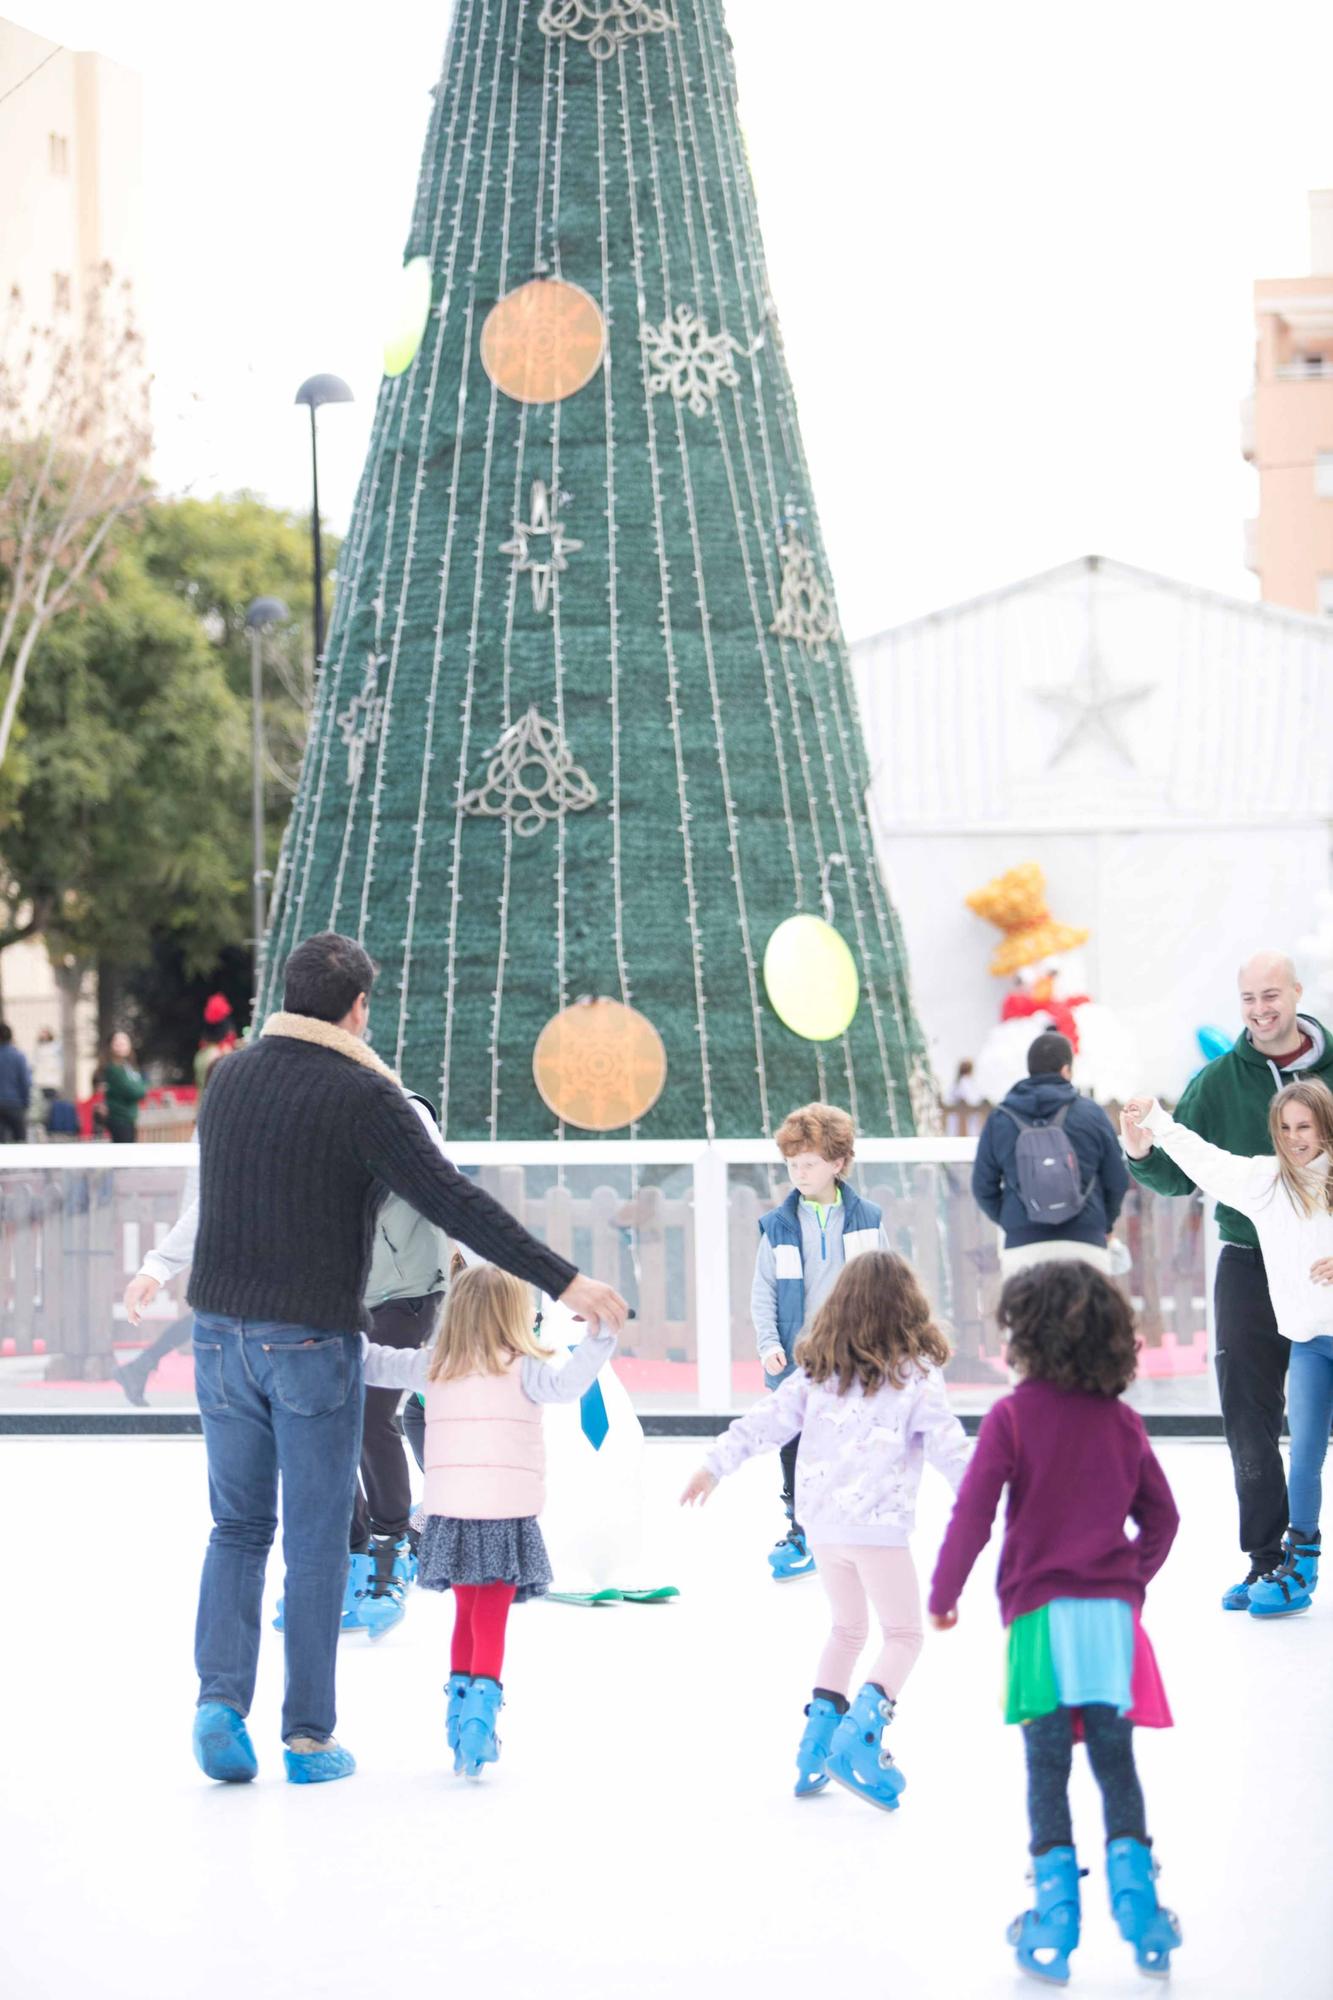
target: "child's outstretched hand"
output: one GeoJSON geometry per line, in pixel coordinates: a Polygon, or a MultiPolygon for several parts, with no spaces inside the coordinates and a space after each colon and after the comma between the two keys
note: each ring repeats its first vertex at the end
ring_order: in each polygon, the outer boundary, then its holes
{"type": "Polygon", "coordinates": [[[1320,1258],[1311,1266],[1310,1277],[1313,1282],[1326,1285],[1333,1284],[1333,1258],[1320,1258]]]}
{"type": "Polygon", "coordinates": [[[945,1631],[954,1628],[958,1621],[958,1611],[956,1605],[944,1613],[938,1614],[931,1614],[930,1622],[935,1629],[945,1631]]]}
{"type": "Polygon", "coordinates": [[[681,1496],[681,1506],[705,1503],[718,1484],[717,1478],[705,1467],[701,1466],[694,1474],[681,1496]]]}

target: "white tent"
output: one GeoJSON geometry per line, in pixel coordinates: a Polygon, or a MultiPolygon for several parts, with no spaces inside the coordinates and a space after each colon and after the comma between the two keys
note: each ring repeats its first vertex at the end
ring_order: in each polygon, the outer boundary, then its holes
{"type": "Polygon", "coordinates": [[[1143,1054],[1146,1086],[1176,1095],[1199,1060],[1194,1030],[1204,1024],[1236,1029],[1235,968],[1256,947],[1292,948],[1314,927],[1328,887],[1333,784],[1333,621],[1236,601],[1092,555],[858,643],[852,655],[871,760],[873,817],[889,887],[904,924],[920,1017],[945,1089],[996,1020],[1007,985],[986,970],[998,934],[965,907],[964,896],[1024,860],[1044,868],[1052,915],[1093,933],[1082,955],[1091,994],[1118,1015],[1143,1054]]]}

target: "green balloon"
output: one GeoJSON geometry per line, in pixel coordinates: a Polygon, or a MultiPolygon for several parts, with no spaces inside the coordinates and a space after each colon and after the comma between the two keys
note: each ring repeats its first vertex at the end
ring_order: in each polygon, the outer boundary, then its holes
{"type": "Polygon", "coordinates": [[[384,369],[387,376],[395,377],[405,372],[417,354],[430,315],[432,283],[430,259],[420,256],[409,261],[402,270],[398,283],[398,296],[390,333],[384,346],[384,369]]]}
{"type": "Polygon", "coordinates": [[[816,1042],[834,1039],[844,1033],[856,1013],[859,997],[859,975],[853,954],[838,931],[818,917],[802,915],[787,919],[772,933],[764,953],[763,972],[768,998],[778,1016],[793,1033],[816,1042]]]}

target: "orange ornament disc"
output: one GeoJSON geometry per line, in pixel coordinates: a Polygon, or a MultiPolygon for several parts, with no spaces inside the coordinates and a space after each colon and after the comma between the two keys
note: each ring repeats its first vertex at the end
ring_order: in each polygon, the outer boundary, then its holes
{"type": "Polygon", "coordinates": [[[560,280],[540,279],[526,283],[496,303],[483,323],[480,346],[481,360],[490,379],[505,394],[524,403],[552,403],[574,394],[590,381],[602,363],[605,341],[604,319],[595,301],[583,290],[560,280]]]}
{"type": "Polygon", "coordinates": [[[609,998],[580,1000],[554,1016],[543,1029],[533,1050],[533,1076],[543,1101],[561,1120],[585,1130],[603,1132],[618,1129],[644,1116],[659,1097],[666,1081],[667,1061],[662,1039],[650,1021],[634,1009],[609,998]]]}

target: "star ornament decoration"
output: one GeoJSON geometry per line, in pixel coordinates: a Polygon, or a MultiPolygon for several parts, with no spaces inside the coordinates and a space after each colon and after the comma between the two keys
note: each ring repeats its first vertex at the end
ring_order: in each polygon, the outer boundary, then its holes
{"type": "Polygon", "coordinates": [[[1087,650],[1078,674],[1068,686],[1035,690],[1037,699],[1060,714],[1062,728],[1048,762],[1048,769],[1060,763],[1085,738],[1099,740],[1130,768],[1135,768],[1135,759],[1118,726],[1118,719],[1126,709],[1146,699],[1154,691],[1150,683],[1117,688],[1109,679],[1095,647],[1087,650]]]}
{"type": "Polygon", "coordinates": [[[553,516],[550,496],[544,482],[537,480],[532,483],[530,499],[530,520],[514,521],[514,538],[501,546],[499,553],[512,556],[516,572],[530,575],[534,611],[540,612],[547,608],[553,574],[567,570],[569,556],[581,550],[584,544],[567,535],[563,523],[553,516]]]}

